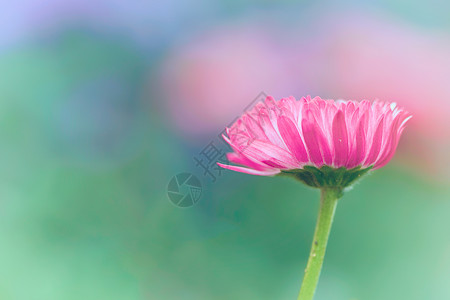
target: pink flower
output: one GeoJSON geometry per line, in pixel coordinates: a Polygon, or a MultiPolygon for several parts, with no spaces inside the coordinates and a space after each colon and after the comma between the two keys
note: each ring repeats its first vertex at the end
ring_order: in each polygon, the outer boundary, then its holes
{"type": "Polygon", "coordinates": [[[257,175],[274,175],[289,170],[312,169],[307,166],[318,168],[326,167],[336,169],[343,167],[347,169],[377,169],[387,164],[394,154],[400,137],[407,121],[411,116],[407,111],[397,107],[395,103],[360,101],[362,102],[324,100],[318,97],[312,99],[308,96],[296,101],[294,97],[284,98],[278,101],[269,96],[264,103],[259,103],[252,109],[241,116],[227,131],[228,138],[223,136],[235,152],[227,154],[229,161],[242,166],[218,164],[224,168],[240,172],[257,175]]]}

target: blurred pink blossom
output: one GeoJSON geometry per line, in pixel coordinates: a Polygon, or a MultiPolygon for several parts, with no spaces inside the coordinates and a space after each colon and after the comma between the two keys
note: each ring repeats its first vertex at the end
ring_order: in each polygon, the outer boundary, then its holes
{"type": "MultiPolygon", "coordinates": [[[[333,27],[324,23],[314,41],[321,55],[317,54],[312,81],[321,83],[324,89],[323,93],[346,99],[379,99],[385,101],[394,101],[407,108],[415,116],[410,124],[411,128],[405,136],[404,146],[400,148],[405,164],[412,165],[431,174],[448,176],[448,171],[443,168],[449,163],[448,151],[450,147],[450,85],[447,81],[450,77],[450,39],[443,34],[423,31],[381,18],[374,18],[365,15],[333,23],[333,27]]],[[[304,63],[299,59],[297,69],[301,69],[304,63]]]]}
{"type": "MultiPolygon", "coordinates": [[[[417,133],[439,137],[450,137],[449,119],[450,115],[450,85],[448,81],[450,74],[450,40],[443,35],[429,33],[383,20],[374,21],[366,17],[337,23],[322,33],[323,57],[319,58],[318,64],[322,71],[314,80],[322,82],[327,92],[342,98],[358,99],[375,98],[386,101],[394,101],[408,108],[416,116],[411,123],[417,133]]],[[[298,68],[302,65],[300,61],[298,68]]]]}
{"type": "Polygon", "coordinates": [[[267,25],[253,25],[237,24],[211,30],[174,47],[163,64],[161,83],[162,94],[169,107],[170,116],[179,129],[186,133],[195,134],[208,134],[221,129],[242,113],[243,109],[263,91],[279,97],[283,95],[296,92],[302,81],[291,76],[289,62],[289,56],[285,51],[290,48],[280,44],[275,34],[267,25]]]}

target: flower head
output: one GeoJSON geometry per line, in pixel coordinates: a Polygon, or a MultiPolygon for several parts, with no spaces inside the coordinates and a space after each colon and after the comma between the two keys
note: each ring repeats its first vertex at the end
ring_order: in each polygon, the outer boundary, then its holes
{"type": "Polygon", "coordinates": [[[394,154],[400,137],[406,122],[411,116],[407,111],[397,107],[395,103],[360,101],[362,102],[325,100],[318,97],[312,99],[308,96],[296,101],[294,97],[284,98],[278,101],[269,96],[265,101],[257,104],[249,111],[243,114],[227,131],[228,138],[223,136],[235,152],[227,154],[228,161],[242,166],[218,164],[227,169],[250,174],[262,175],[290,174],[312,186],[321,187],[325,185],[333,185],[347,186],[362,174],[371,169],[377,169],[387,164],[394,154]]]}

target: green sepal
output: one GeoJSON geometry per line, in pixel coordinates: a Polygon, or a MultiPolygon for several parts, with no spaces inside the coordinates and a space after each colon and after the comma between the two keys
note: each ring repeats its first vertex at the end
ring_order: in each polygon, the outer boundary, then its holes
{"type": "Polygon", "coordinates": [[[349,187],[365,174],[372,169],[373,165],[366,168],[362,168],[360,166],[350,169],[344,168],[346,167],[335,168],[328,166],[322,166],[320,169],[313,166],[305,166],[301,169],[284,170],[277,176],[289,176],[299,180],[309,186],[317,188],[335,188],[339,190],[342,190],[349,187]]]}

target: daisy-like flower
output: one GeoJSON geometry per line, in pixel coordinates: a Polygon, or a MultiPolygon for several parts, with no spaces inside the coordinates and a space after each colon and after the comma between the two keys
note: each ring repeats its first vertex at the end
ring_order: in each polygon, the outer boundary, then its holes
{"type": "Polygon", "coordinates": [[[227,154],[228,161],[242,166],[218,164],[223,167],[235,171],[256,175],[268,175],[285,174],[292,175],[309,185],[317,187],[338,185],[345,187],[370,169],[377,169],[387,164],[394,154],[400,137],[407,121],[412,116],[406,111],[397,107],[395,103],[360,101],[362,102],[325,100],[318,97],[312,99],[308,96],[296,101],[294,97],[284,98],[278,101],[269,96],[264,102],[259,103],[239,119],[226,131],[228,136],[223,136],[235,152],[227,154]]]}
{"type": "Polygon", "coordinates": [[[342,197],[343,191],[369,170],[381,168],[388,163],[393,156],[406,123],[411,116],[407,111],[397,107],[395,103],[360,101],[362,102],[324,100],[318,97],[311,99],[309,96],[298,101],[291,97],[276,101],[271,97],[267,97],[264,103],[259,103],[234,123],[227,131],[228,137],[224,137],[234,151],[227,156],[229,161],[241,166],[218,164],[227,169],[250,174],[270,176],[277,175],[288,175],[321,190],[321,199],[317,223],[310,254],[298,300],[309,300],[313,298],[321,270],[333,218],[338,199],[342,197]]]}

